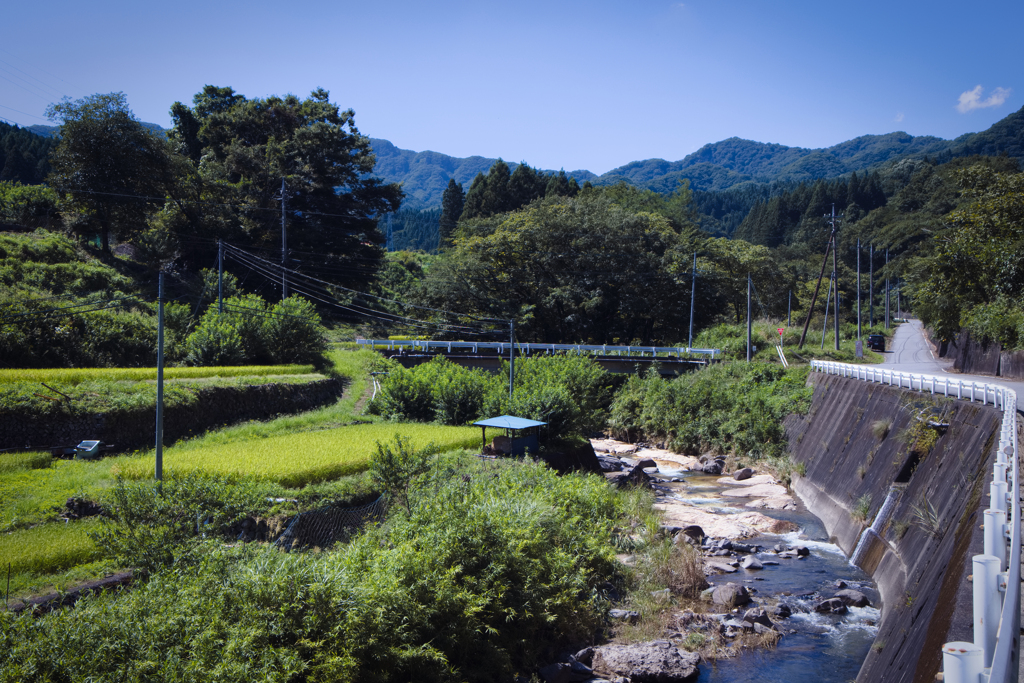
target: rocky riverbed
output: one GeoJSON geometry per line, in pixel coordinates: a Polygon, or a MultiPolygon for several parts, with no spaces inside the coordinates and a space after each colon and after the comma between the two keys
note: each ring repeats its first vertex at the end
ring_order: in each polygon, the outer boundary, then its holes
{"type": "MultiPolygon", "coordinates": [[[[662,531],[677,543],[686,543],[699,552],[709,586],[696,602],[663,620],[667,626],[660,637],[644,643],[612,643],[584,649],[540,670],[540,677],[549,683],[590,682],[641,683],[645,681],[696,681],[700,682],[789,681],[813,677],[819,683],[854,679],[874,637],[879,616],[877,593],[868,577],[848,563],[836,545],[829,543],[819,522],[771,474],[744,468],[727,472],[726,459],[707,456],[696,458],[607,439],[591,441],[607,479],[619,485],[649,485],[656,494],[655,507],[662,512],[662,531]]],[[[610,620],[632,622],[641,619],[639,612],[615,607],[608,612],[610,620]]],[[[619,558],[628,565],[633,559],[627,555],[619,558]]]]}

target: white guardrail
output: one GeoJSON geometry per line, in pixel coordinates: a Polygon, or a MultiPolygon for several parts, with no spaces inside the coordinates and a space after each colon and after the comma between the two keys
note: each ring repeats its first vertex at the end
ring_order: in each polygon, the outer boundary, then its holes
{"type": "Polygon", "coordinates": [[[1020,630],[1021,577],[1021,521],[1016,392],[1001,385],[953,379],[947,377],[887,370],[878,367],[821,361],[811,361],[812,369],[823,373],[882,383],[908,389],[992,404],[1003,411],[1002,426],[990,490],[992,507],[984,511],[984,554],[973,556],[973,602],[974,642],[951,642],[943,645],[943,674],[945,683],[1007,683],[1018,680],[1016,641],[1020,630]]]}
{"type": "MultiPolygon", "coordinates": [[[[536,353],[573,352],[581,355],[597,353],[629,357],[634,355],[655,357],[659,354],[674,355],[680,358],[684,355],[710,356],[712,360],[721,353],[721,349],[677,347],[630,346],[519,343],[515,344],[518,351],[525,354],[536,353]]],[[[457,349],[467,349],[477,353],[481,350],[496,350],[499,355],[507,354],[510,344],[506,342],[469,342],[418,340],[383,340],[359,339],[356,343],[374,348],[419,350],[426,352],[437,350],[451,352],[457,349]]]]}

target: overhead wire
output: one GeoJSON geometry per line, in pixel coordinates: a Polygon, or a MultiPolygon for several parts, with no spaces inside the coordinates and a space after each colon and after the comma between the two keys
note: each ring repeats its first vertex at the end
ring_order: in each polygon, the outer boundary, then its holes
{"type": "Polygon", "coordinates": [[[390,298],[371,294],[332,283],[279,265],[246,252],[240,248],[225,244],[226,252],[231,253],[236,260],[241,260],[245,258],[254,259],[266,264],[266,268],[272,269],[274,273],[287,273],[299,276],[326,286],[348,292],[359,296],[363,296],[385,302],[392,303],[411,308],[449,315],[460,315],[459,313],[400,301],[390,298]]]}
{"type": "MultiPolygon", "coordinates": [[[[394,324],[400,324],[421,329],[431,329],[455,332],[459,334],[477,336],[488,336],[495,332],[478,327],[445,322],[426,321],[376,309],[356,303],[342,303],[328,291],[324,293],[312,291],[308,283],[295,279],[289,279],[289,287],[302,294],[323,304],[343,310],[352,314],[394,324]]],[[[279,282],[283,271],[328,287],[336,287],[354,294],[402,304],[395,300],[368,294],[346,288],[288,269],[246,253],[233,246],[231,251],[226,250],[235,261],[270,280],[279,282]]],[[[449,315],[454,313],[426,307],[416,307],[449,315]]]]}

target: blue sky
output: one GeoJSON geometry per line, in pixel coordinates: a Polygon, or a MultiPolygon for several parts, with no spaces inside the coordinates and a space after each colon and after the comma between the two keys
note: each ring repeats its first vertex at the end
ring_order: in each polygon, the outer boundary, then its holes
{"type": "Polygon", "coordinates": [[[139,119],[169,126],[168,107],[176,100],[187,102],[206,84],[227,85],[249,97],[291,93],[303,96],[318,86],[330,90],[333,102],[356,111],[356,124],[365,135],[386,138],[404,149],[505,158],[543,168],[587,169],[600,174],[630,161],[655,157],[676,161],[705,144],[732,137],[811,148],[830,146],[861,135],[901,131],[949,139],[984,129],[1024,105],[1024,4],[1018,0],[847,3],[753,0],[504,2],[406,1],[287,3],[185,0],[170,4],[101,0],[86,3],[59,0],[39,5],[23,2],[5,6],[0,34],[0,118],[23,125],[43,123],[46,105],[62,98],[123,90],[139,119]]]}

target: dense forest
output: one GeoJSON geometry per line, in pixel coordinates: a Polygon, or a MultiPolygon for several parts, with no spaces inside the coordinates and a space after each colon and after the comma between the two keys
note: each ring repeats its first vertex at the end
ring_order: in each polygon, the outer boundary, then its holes
{"type": "Polygon", "coordinates": [[[52,138],[39,136],[26,129],[0,122],[0,181],[17,182],[25,185],[42,183],[50,171],[49,156],[56,143],[52,138]]]}

